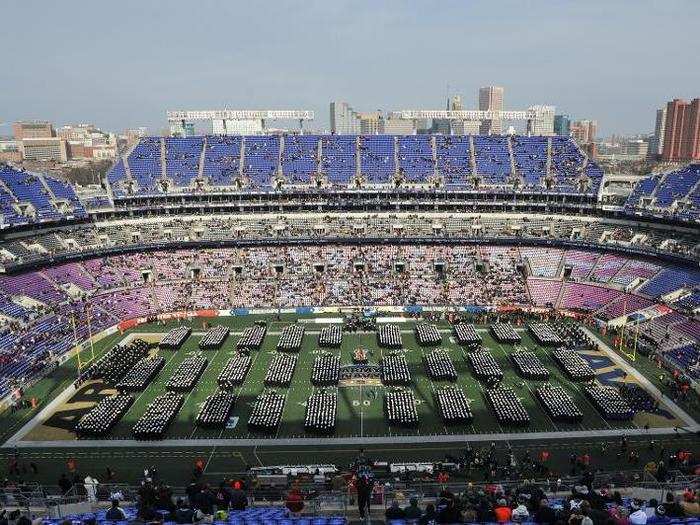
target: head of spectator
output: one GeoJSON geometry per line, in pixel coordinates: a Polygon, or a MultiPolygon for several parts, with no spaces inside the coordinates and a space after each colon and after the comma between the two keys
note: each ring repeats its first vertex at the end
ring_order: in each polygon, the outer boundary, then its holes
{"type": "Polygon", "coordinates": [[[422,514],[421,510],[418,506],[418,499],[415,497],[411,497],[409,501],[409,505],[404,508],[405,519],[410,520],[415,520],[420,518],[422,514]]]}
{"type": "Polygon", "coordinates": [[[404,511],[400,508],[398,500],[394,499],[390,505],[385,512],[385,516],[387,520],[395,520],[404,519],[405,515],[404,511]]]}

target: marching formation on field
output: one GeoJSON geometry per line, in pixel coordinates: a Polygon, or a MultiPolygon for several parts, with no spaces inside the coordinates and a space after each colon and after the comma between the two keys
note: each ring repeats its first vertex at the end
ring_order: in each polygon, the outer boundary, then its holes
{"type": "MultiPolygon", "coordinates": [[[[419,350],[406,350],[400,325],[389,323],[362,326],[375,329],[380,352],[379,366],[369,364],[366,349],[356,349],[352,355],[352,372],[341,361],[342,333],[352,325],[330,324],[318,331],[317,344],[309,381],[311,389],[305,403],[304,430],[310,433],[334,434],[338,409],[338,390],[353,373],[366,378],[361,371],[378,369],[378,378],[385,387],[383,407],[386,422],[391,426],[412,427],[420,424],[417,398],[411,387],[414,381],[406,352],[420,351],[426,377],[433,382],[432,404],[446,425],[470,424],[474,418],[470,400],[465,390],[457,383],[460,374],[453,358],[460,357],[479,382],[487,405],[501,426],[526,426],[531,422],[523,397],[512,387],[526,384],[505,385],[501,361],[483,343],[483,338],[474,325],[458,322],[452,326],[452,340],[461,347],[461,353],[442,347],[444,337],[436,325],[422,321],[412,327],[419,350]]],[[[131,408],[136,394],[144,391],[159,375],[168,361],[158,351],[179,351],[192,334],[192,328],[181,326],[170,330],[156,345],[137,338],[126,345],[117,345],[94,362],[84,374],[85,380],[98,380],[115,387],[117,394],[103,398],[76,423],[74,432],[82,438],[106,436],[131,408]]],[[[566,323],[532,322],[525,327],[533,339],[547,351],[552,360],[571,381],[582,382],[581,392],[605,420],[629,420],[639,410],[654,411],[659,406],[644,389],[631,383],[616,387],[594,384],[595,372],[577,350],[592,345],[587,335],[577,326],[566,323]]],[[[164,382],[165,392],[154,398],[132,427],[132,435],[138,439],[162,439],[209,365],[207,350],[222,350],[230,334],[230,328],[218,325],[209,328],[197,342],[198,351],[189,351],[164,382]]],[[[498,322],[489,325],[489,331],[521,379],[540,382],[528,391],[554,423],[579,424],[584,416],[568,389],[550,382],[551,372],[543,363],[541,354],[520,346],[523,331],[508,323],[498,322]]],[[[251,431],[276,434],[283,419],[284,410],[302,349],[306,330],[303,324],[294,323],[283,327],[263,380],[265,388],[253,401],[247,425],[251,431]]],[[[238,395],[255,359],[252,353],[260,351],[267,334],[267,324],[259,321],[243,330],[235,344],[235,349],[219,371],[216,381],[218,389],[210,394],[199,407],[194,423],[198,426],[225,429],[235,410],[238,395]]],[[[359,326],[353,320],[352,331],[359,326]]]]}

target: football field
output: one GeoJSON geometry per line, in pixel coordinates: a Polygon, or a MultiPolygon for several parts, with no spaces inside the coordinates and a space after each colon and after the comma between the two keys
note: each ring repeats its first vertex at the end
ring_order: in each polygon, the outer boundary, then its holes
{"type": "MultiPolygon", "coordinates": [[[[431,349],[419,346],[413,333],[414,321],[400,323],[403,348],[411,372],[411,384],[405,387],[391,387],[359,382],[343,382],[337,387],[338,403],[335,433],[330,437],[345,438],[364,438],[410,436],[476,435],[628,429],[677,425],[679,421],[670,413],[667,418],[639,412],[632,421],[605,421],[582,392],[581,385],[568,380],[551,356],[551,349],[538,345],[525,329],[518,329],[523,341],[516,345],[498,343],[485,326],[476,327],[485,345],[497,360],[504,374],[502,385],[513,388],[529,414],[530,424],[526,426],[509,426],[499,424],[485,398],[485,386],[474,377],[466,359],[466,350],[458,345],[447,325],[439,325],[442,337],[441,348],[447,350],[458,372],[458,379],[454,382],[431,380],[424,367],[423,354],[431,349]],[[550,373],[549,383],[566,389],[584,416],[580,423],[554,422],[535,397],[535,389],[544,382],[520,378],[508,355],[519,348],[534,351],[550,373]],[[444,425],[434,398],[434,390],[449,383],[465,390],[474,418],[470,424],[444,425]],[[420,422],[414,427],[390,426],[384,419],[384,393],[395,388],[408,388],[414,392],[420,422]]],[[[260,349],[251,352],[252,364],[244,382],[234,390],[236,401],[228,424],[222,429],[202,428],[194,423],[205,399],[217,390],[217,378],[227,360],[235,354],[235,346],[243,328],[252,324],[255,318],[217,318],[211,325],[226,324],[232,330],[220,350],[203,351],[208,360],[207,367],[194,388],[185,394],[184,404],[164,436],[165,440],[295,439],[320,437],[304,429],[306,402],[314,388],[311,377],[314,359],[321,350],[339,354],[341,366],[352,364],[352,353],[360,347],[367,350],[369,364],[379,364],[386,349],[378,347],[375,332],[344,333],[341,348],[320,350],[317,341],[319,332],[324,325],[313,318],[299,319],[292,316],[269,322],[267,334],[260,349]],[[265,433],[248,429],[247,423],[257,397],[268,388],[264,384],[264,377],[274,355],[281,330],[296,320],[302,322],[306,329],[296,368],[290,386],[271,388],[286,397],[281,424],[274,432],[265,433]]],[[[206,330],[194,320],[192,334],[177,351],[159,349],[154,351],[165,358],[166,364],[143,392],[136,393],[133,405],[104,439],[118,440],[133,439],[132,428],[156,397],[166,392],[166,384],[175,369],[192,353],[199,352],[198,343],[206,330]]],[[[22,442],[33,441],[76,440],[69,428],[102,397],[116,391],[98,381],[81,385],[75,394],[22,437],[22,442]]],[[[117,341],[127,342],[137,337],[154,343],[176,324],[152,324],[140,326],[103,343],[98,352],[104,352],[117,341]]],[[[609,367],[605,367],[606,378],[610,375],[609,367]]],[[[84,440],[73,443],[79,447],[84,440]]]]}

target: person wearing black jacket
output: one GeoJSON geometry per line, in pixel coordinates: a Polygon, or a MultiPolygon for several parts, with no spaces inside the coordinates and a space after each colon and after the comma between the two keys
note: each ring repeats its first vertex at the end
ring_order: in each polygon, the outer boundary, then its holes
{"type": "Polygon", "coordinates": [[[556,512],[549,506],[549,502],[545,499],[540,499],[539,507],[535,513],[534,517],[534,521],[539,524],[549,525],[550,524],[554,524],[557,520],[556,516],[556,512]]]}
{"type": "Polygon", "coordinates": [[[229,505],[232,510],[245,510],[248,504],[246,493],[241,489],[240,484],[235,484],[230,494],[230,501],[229,505]]]}
{"type": "Polygon", "coordinates": [[[358,510],[361,518],[365,520],[365,513],[369,514],[370,510],[371,498],[374,482],[370,479],[368,475],[364,474],[358,477],[357,486],[358,510]]]}
{"type": "Polygon", "coordinates": [[[65,473],[62,473],[58,481],[58,485],[60,488],[63,494],[67,493],[71,488],[72,487],[72,483],[71,482],[68,478],[65,473]]]}

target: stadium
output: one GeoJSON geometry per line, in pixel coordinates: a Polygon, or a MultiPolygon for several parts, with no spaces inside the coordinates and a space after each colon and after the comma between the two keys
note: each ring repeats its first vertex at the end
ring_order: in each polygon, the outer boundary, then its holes
{"type": "MultiPolygon", "coordinates": [[[[7,457],[18,454],[54,474],[69,460],[99,471],[117,466],[124,477],[137,476],[146,460],[179,482],[197,461],[205,476],[287,464],[348,464],[362,448],[395,464],[429,464],[459,457],[464,447],[498,443],[521,450],[546,450],[565,463],[574,445],[642,439],[697,451],[698,416],[700,271],[697,267],[700,165],[691,165],[639,180],[619,206],[603,203],[607,177],[570,138],[531,136],[361,136],[288,134],[279,136],[144,137],[108,172],[103,192],[86,193],[49,176],[3,167],[0,173],[2,201],[2,393],[6,407],[2,436],[7,457]]],[[[620,469],[620,458],[605,469],[620,469]]]]}

